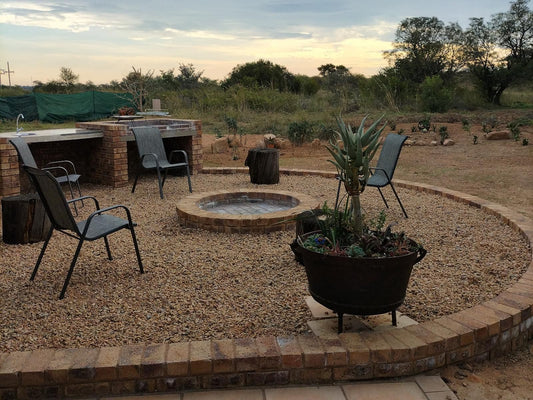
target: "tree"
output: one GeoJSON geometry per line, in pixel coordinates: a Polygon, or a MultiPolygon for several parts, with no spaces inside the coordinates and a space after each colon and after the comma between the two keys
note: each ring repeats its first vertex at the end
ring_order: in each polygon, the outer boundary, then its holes
{"type": "Polygon", "coordinates": [[[505,59],[508,68],[516,80],[531,79],[531,74],[533,70],[533,13],[528,7],[529,0],[518,0],[511,3],[509,12],[496,14],[492,19],[492,23],[497,33],[498,44],[509,52],[505,59]]]}
{"type": "Polygon", "coordinates": [[[503,61],[497,51],[497,38],[495,30],[481,18],[471,18],[469,27],[466,32],[465,52],[466,52],[468,61],[467,65],[470,72],[474,78],[474,82],[488,102],[499,105],[502,93],[510,84],[512,79],[503,61]]]}
{"type": "Polygon", "coordinates": [[[121,86],[124,90],[132,95],[134,103],[137,109],[142,112],[143,110],[145,98],[147,97],[149,90],[153,87],[154,83],[153,76],[153,70],[149,70],[146,74],[143,74],[141,69],[137,70],[132,66],[133,71],[128,74],[121,82],[121,86]]]}
{"type": "Polygon", "coordinates": [[[348,68],[343,65],[335,65],[330,63],[322,65],[317,68],[321,77],[322,87],[333,92],[339,101],[340,111],[359,109],[358,96],[358,79],[353,75],[351,73],[348,68]]]}
{"type": "Polygon", "coordinates": [[[74,73],[71,68],[65,67],[61,67],[60,72],[60,82],[65,88],[66,93],[71,93],[74,86],[78,83],[79,75],[74,74],[74,73]]]}
{"type": "Polygon", "coordinates": [[[482,92],[487,101],[497,105],[501,105],[501,97],[503,93],[511,84],[526,80],[531,80],[531,75],[533,71],[533,13],[527,6],[528,0],[518,0],[512,3],[508,12],[494,15],[489,23],[480,18],[471,18],[469,27],[466,32],[465,51],[467,55],[469,70],[475,78],[475,82],[482,92]]]}
{"type": "Polygon", "coordinates": [[[193,64],[182,64],[180,63],[178,67],[179,71],[179,75],[174,75],[174,68],[167,71],[161,71],[161,76],[157,80],[162,88],[167,90],[190,89],[198,87],[202,80],[203,71],[197,71],[193,64]]]}
{"type": "Polygon", "coordinates": [[[193,64],[180,64],[178,68],[179,68],[180,73],[177,78],[179,83],[182,88],[193,88],[198,86],[203,73],[203,71],[197,71],[193,64]]]}
{"type": "Polygon", "coordinates": [[[463,65],[463,59],[461,49],[463,34],[461,27],[457,24],[446,25],[436,17],[416,17],[404,19],[397,28],[395,41],[393,45],[394,49],[384,52],[384,56],[390,60],[391,67],[395,69],[402,78],[420,84],[427,77],[438,75],[445,80],[449,80],[463,65]]]}
{"type": "Polygon", "coordinates": [[[294,75],[292,74],[284,67],[266,60],[261,60],[236,66],[232,71],[227,79],[223,82],[222,86],[227,87],[238,84],[248,87],[256,87],[274,89],[281,91],[288,91],[286,90],[297,91],[296,88],[297,81],[294,75]]]}

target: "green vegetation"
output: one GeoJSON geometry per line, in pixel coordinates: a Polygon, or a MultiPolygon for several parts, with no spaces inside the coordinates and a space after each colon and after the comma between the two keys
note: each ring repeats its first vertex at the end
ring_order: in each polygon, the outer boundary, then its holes
{"type": "MultiPolygon", "coordinates": [[[[343,65],[326,64],[318,66],[316,76],[295,75],[282,66],[263,59],[236,66],[225,80],[219,82],[206,78],[193,64],[179,64],[177,68],[158,72],[134,68],[123,80],[96,86],[90,82],[81,85],[77,75],[70,68],[62,67],[58,79],[45,83],[36,81],[33,91],[48,93],[72,93],[89,90],[129,92],[133,96],[136,109],[140,111],[151,107],[151,99],[161,99],[164,108],[173,116],[203,120],[204,132],[216,134],[227,131],[227,117],[239,122],[238,134],[269,133],[288,136],[300,143],[316,136],[325,139],[331,138],[335,126],[325,126],[323,121],[334,121],[335,115],[350,116],[369,114],[373,117],[386,112],[394,131],[396,123],[394,116],[407,113],[442,113],[450,111],[465,113],[481,109],[497,109],[502,107],[533,108],[533,13],[528,6],[528,0],[517,0],[510,3],[509,10],[495,15],[488,21],[474,17],[465,30],[457,24],[445,24],[437,18],[417,17],[405,19],[399,23],[391,50],[383,53],[390,65],[371,77],[354,74],[343,65]]],[[[4,86],[0,88],[0,97],[29,94],[22,88],[8,88],[4,86]]],[[[436,131],[436,125],[430,126],[431,114],[426,114],[426,121],[417,128],[436,131]]],[[[486,132],[495,128],[491,121],[485,121],[484,126],[486,132]]]]}

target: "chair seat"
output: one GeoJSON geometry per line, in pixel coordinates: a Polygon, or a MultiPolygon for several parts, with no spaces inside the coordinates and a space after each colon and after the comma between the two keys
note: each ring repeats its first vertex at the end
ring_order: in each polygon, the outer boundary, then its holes
{"type": "MultiPolygon", "coordinates": [[[[95,240],[124,228],[128,228],[128,221],[124,219],[111,215],[105,214],[95,215],[91,222],[89,228],[85,237],[86,240],[95,240]]],[[[87,221],[85,220],[77,223],[78,228],[82,233],[85,228],[87,221]]]]}
{"type": "MultiPolygon", "coordinates": [[[[166,160],[159,160],[159,165],[161,169],[169,169],[188,166],[188,163],[184,162],[180,163],[170,163],[166,160]]],[[[145,159],[143,162],[143,167],[147,169],[153,169],[157,167],[156,162],[151,159],[145,159]]]]}
{"type": "Polygon", "coordinates": [[[81,176],[82,175],[76,174],[68,174],[70,175],[56,176],[55,179],[61,184],[63,184],[69,182],[77,182],[81,176]]]}
{"type": "Polygon", "coordinates": [[[384,173],[380,171],[376,171],[368,180],[367,182],[367,186],[378,187],[383,187],[389,184],[390,183],[384,173]]]}

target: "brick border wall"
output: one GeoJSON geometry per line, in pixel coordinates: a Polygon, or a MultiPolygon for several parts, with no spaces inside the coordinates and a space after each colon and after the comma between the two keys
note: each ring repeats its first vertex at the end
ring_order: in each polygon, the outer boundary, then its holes
{"type": "MultiPolygon", "coordinates": [[[[522,347],[533,337],[533,263],[516,283],[493,299],[463,311],[420,324],[383,332],[342,333],[337,339],[322,339],[312,335],[214,340],[85,349],[48,349],[0,354],[0,399],[22,399],[80,397],[156,392],[175,392],[179,390],[291,384],[322,384],[343,381],[405,376],[424,372],[446,365],[468,360],[480,361],[494,358],[522,347]]],[[[470,205],[497,216],[533,243],[533,221],[506,208],[470,195],[433,186],[394,180],[398,186],[442,196],[470,205]]],[[[204,173],[247,173],[247,168],[205,168],[204,173]]],[[[281,170],[285,174],[333,176],[329,171],[281,170]]]]}
{"type": "Polygon", "coordinates": [[[288,191],[255,189],[251,190],[241,189],[239,190],[220,190],[209,192],[195,193],[180,200],[176,206],[179,223],[185,227],[206,229],[214,232],[235,233],[266,233],[281,230],[296,229],[296,216],[305,211],[314,208],[318,205],[317,201],[308,195],[288,191]],[[243,215],[227,215],[223,217],[218,213],[202,209],[200,205],[204,202],[226,200],[230,198],[237,198],[244,195],[267,200],[284,201],[288,202],[292,201],[296,203],[292,207],[282,211],[272,212],[265,214],[243,215]]]}

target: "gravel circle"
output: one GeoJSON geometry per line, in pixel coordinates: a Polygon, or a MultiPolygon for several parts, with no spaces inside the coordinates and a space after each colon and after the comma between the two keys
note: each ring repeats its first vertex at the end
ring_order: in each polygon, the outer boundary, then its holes
{"type": "MultiPolygon", "coordinates": [[[[228,338],[295,335],[308,331],[307,323],[312,317],[304,301],[308,294],[305,270],[295,261],[289,246],[294,237],[293,230],[264,234],[224,234],[180,227],[174,204],[188,194],[186,182],[182,177],[169,177],[165,185],[165,199],[159,199],[156,181],[150,175],[141,179],[133,195],[130,187],[117,189],[87,184],[82,189],[84,194],[94,195],[103,207],[121,203],[129,207],[137,226],[136,231],[146,273],[139,273],[129,232],[125,230],[109,236],[114,260],[108,261],[102,240],[85,243],[64,299],[58,299],[76,244],[75,240],[55,232],[35,280],[30,283],[29,278],[42,244],[11,245],[0,242],[0,352],[46,348],[98,347],[142,343],[157,343],[228,338]]],[[[402,188],[397,189],[410,217],[406,220],[388,187],[384,192],[392,207],[387,212],[387,223],[395,223],[394,230],[404,230],[428,250],[427,257],[414,267],[405,302],[399,310],[420,322],[456,312],[494,297],[515,282],[527,268],[530,258],[530,249],[524,238],[497,218],[474,208],[441,197],[402,188]]],[[[268,185],[268,189],[288,190],[307,194],[317,199],[317,205],[327,201],[333,205],[337,186],[336,180],[318,177],[281,176],[279,185],[268,185]]],[[[259,187],[250,183],[248,175],[201,175],[192,177],[194,192],[259,187]]],[[[363,194],[362,202],[368,215],[376,215],[384,206],[377,190],[370,188],[363,194]]],[[[91,206],[84,206],[82,214],[91,213],[91,206]]]]}

